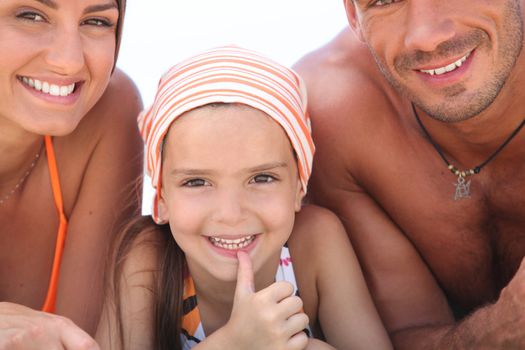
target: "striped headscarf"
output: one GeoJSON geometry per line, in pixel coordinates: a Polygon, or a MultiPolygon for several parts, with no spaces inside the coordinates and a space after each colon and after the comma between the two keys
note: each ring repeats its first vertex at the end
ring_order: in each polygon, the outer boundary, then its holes
{"type": "Polygon", "coordinates": [[[153,187],[156,191],[151,215],[157,223],[161,223],[158,217],[158,204],[161,188],[161,154],[163,140],[171,124],[184,113],[198,107],[213,103],[237,103],[246,105],[262,111],[279,123],[286,133],[296,154],[300,180],[305,194],[311,172],[313,155],[315,149],[311,135],[310,121],[307,112],[306,90],[303,81],[294,71],[252,51],[235,46],[226,46],[209,50],[188,59],[174,66],[161,78],[155,99],[151,107],[140,114],[138,118],[139,128],[146,145],[146,172],[151,177],[153,187]]]}

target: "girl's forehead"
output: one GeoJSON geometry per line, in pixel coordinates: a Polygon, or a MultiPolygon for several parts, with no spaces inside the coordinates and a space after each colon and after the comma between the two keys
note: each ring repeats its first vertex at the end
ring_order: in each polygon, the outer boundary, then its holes
{"type": "MultiPolygon", "coordinates": [[[[190,154],[194,157],[209,158],[205,155],[219,152],[239,155],[245,158],[266,158],[268,153],[274,153],[281,156],[293,153],[289,139],[279,123],[260,110],[248,107],[222,107],[200,108],[191,111],[182,116],[173,123],[166,137],[166,146],[172,154],[182,158],[190,154]]],[[[221,156],[226,157],[225,153],[221,156]]]]}
{"type": "Polygon", "coordinates": [[[169,130],[168,135],[172,133],[172,130],[185,129],[184,134],[191,134],[211,132],[213,134],[227,133],[226,134],[236,133],[267,134],[278,133],[287,139],[288,137],[277,121],[264,112],[255,108],[246,105],[238,104],[221,104],[206,105],[187,112],[175,119],[172,123],[169,130]]]}

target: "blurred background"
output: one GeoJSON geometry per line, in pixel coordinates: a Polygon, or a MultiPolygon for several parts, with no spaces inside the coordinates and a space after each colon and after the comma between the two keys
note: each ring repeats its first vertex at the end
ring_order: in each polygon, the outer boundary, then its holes
{"type": "MultiPolygon", "coordinates": [[[[325,44],[347,25],[347,21],[342,0],[267,0],[263,1],[245,0],[127,0],[126,15],[124,25],[123,39],[117,64],[122,69],[133,79],[140,91],[145,108],[152,103],[158,82],[162,74],[174,64],[200,51],[217,46],[228,44],[236,44],[259,52],[287,66],[291,66],[305,54],[325,44]]],[[[152,190],[146,177],[144,184],[143,215],[150,214],[152,190]]]]}
{"type": "Polygon", "coordinates": [[[246,0],[128,0],[122,44],[117,65],[133,78],[141,93],[145,107],[152,103],[159,77],[172,65],[185,58],[202,50],[226,44],[236,44],[262,53],[286,65],[290,66],[306,53],[315,49],[327,42],[347,25],[346,17],[342,0],[266,0],[262,1],[246,0]]]}

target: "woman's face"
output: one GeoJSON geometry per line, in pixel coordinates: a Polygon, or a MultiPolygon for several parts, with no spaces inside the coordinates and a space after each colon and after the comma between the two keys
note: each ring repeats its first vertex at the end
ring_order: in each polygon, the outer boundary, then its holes
{"type": "Polygon", "coordinates": [[[15,124],[28,131],[42,134],[63,135],[71,132],[98,100],[107,86],[114,63],[116,42],[116,29],[119,16],[118,3],[114,0],[1,0],[0,5],[0,83],[0,125],[15,124]]]}

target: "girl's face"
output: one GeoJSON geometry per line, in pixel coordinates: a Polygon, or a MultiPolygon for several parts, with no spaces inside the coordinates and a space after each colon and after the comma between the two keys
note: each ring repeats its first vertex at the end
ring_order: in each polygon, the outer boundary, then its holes
{"type": "Polygon", "coordinates": [[[192,274],[209,275],[224,281],[235,281],[237,272],[236,252],[240,249],[249,253],[256,273],[269,261],[277,261],[281,248],[288,239],[294,224],[295,212],[299,210],[302,197],[301,185],[297,173],[297,167],[290,143],[283,129],[263,112],[249,107],[237,105],[223,105],[216,107],[205,107],[188,112],[173,124],[166,138],[163,154],[162,182],[163,186],[160,204],[160,217],[169,221],[173,236],[185,254],[192,274]]]}
{"type": "Polygon", "coordinates": [[[29,131],[41,134],[62,135],[71,132],[101,96],[108,83],[114,62],[116,41],[115,36],[119,13],[116,0],[1,0],[0,5],[0,93],[0,125],[14,123],[29,131]]]}

